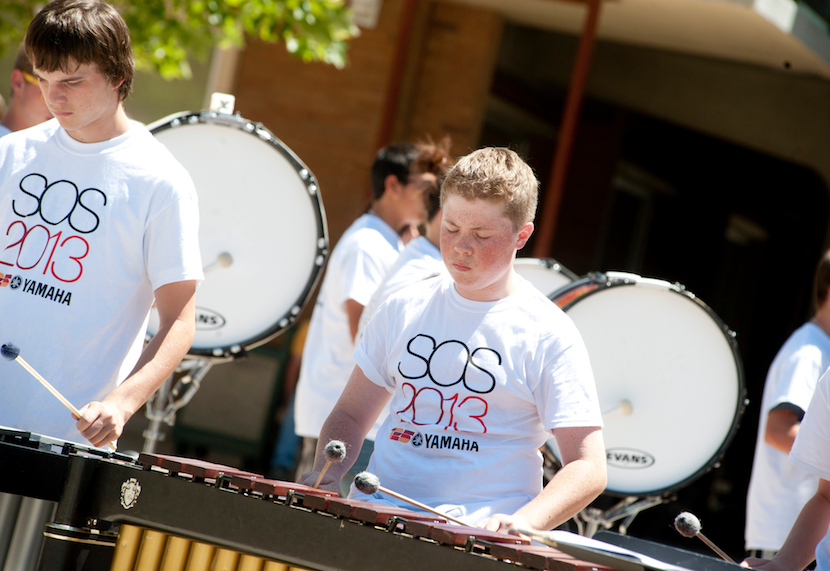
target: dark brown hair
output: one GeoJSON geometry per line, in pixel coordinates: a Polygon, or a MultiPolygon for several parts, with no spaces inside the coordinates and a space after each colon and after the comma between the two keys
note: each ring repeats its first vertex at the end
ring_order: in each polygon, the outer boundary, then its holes
{"type": "Polygon", "coordinates": [[[449,137],[445,137],[440,143],[433,143],[430,138],[427,142],[417,144],[420,152],[411,165],[410,172],[414,174],[425,173],[431,173],[436,176],[437,184],[429,189],[424,198],[427,211],[427,220],[431,221],[441,209],[440,196],[440,191],[443,180],[453,163],[449,151],[451,146],[449,137]]]}
{"type": "Polygon", "coordinates": [[[385,191],[385,180],[390,175],[394,175],[402,185],[406,185],[412,161],[417,157],[419,151],[415,144],[407,143],[395,143],[380,149],[377,153],[371,169],[371,180],[373,196],[373,200],[379,200],[385,191]]]}
{"type": "Polygon", "coordinates": [[[130,93],[135,68],[128,27],[118,12],[110,5],[100,0],[55,0],[43,8],[30,23],[25,40],[26,54],[35,68],[50,72],[60,70],[70,73],[72,65],[95,64],[112,85],[123,79],[119,89],[119,97],[122,102],[130,93]]]}

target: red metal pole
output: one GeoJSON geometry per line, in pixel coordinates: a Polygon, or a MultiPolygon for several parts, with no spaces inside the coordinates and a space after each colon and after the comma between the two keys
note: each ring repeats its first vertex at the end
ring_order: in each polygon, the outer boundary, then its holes
{"type": "Polygon", "coordinates": [[[376,148],[379,149],[391,143],[391,138],[400,99],[400,93],[406,71],[407,57],[414,26],[415,15],[417,10],[418,0],[406,0],[403,10],[396,47],[382,113],[376,148]]]}
{"type": "Polygon", "coordinates": [[[585,0],[588,6],[588,11],[578,48],[555,152],[550,179],[546,192],[541,215],[537,217],[537,235],[534,247],[534,257],[541,258],[550,257],[556,230],[567,170],[575,137],[579,114],[595,42],[602,0],[585,0]]]}

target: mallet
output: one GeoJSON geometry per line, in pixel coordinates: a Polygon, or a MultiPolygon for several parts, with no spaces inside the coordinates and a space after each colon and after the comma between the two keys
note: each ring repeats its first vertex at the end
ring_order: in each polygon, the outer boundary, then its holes
{"type": "Polygon", "coordinates": [[[368,495],[371,495],[379,491],[383,493],[401,500],[428,512],[446,519],[460,525],[469,526],[469,524],[438,511],[422,503],[386,488],[380,485],[379,478],[373,474],[364,471],[357,474],[354,479],[355,486],[361,492],[368,495]]]}
{"type": "Polygon", "coordinates": [[[338,463],[342,462],[346,455],[346,448],[344,442],[337,440],[332,440],[325,446],[324,451],[326,459],[326,463],[319,475],[316,481],[312,487],[317,489],[324,475],[332,463],[338,463]]]}
{"type": "Polygon", "coordinates": [[[698,518],[693,514],[689,512],[681,512],[674,520],[675,527],[680,534],[686,537],[693,537],[697,536],[700,539],[722,558],[726,561],[735,564],[736,562],[706,537],[701,532],[701,524],[698,518]]]}
{"type": "MultiPolygon", "coordinates": [[[[16,361],[34,377],[79,419],[81,415],[80,411],[76,408],[56,389],[47,381],[19,355],[20,351],[18,347],[10,343],[0,345],[0,353],[2,357],[10,361],[16,361]]],[[[111,442],[107,444],[114,450],[116,450],[115,444],[111,442]]]]}

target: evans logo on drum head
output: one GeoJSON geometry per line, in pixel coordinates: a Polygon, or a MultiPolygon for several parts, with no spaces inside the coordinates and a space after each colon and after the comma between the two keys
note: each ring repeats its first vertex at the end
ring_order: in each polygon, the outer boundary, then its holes
{"type": "Polygon", "coordinates": [[[652,466],[655,462],[654,457],[645,452],[633,449],[619,448],[606,450],[607,465],[625,469],[643,469],[652,466]]]}
{"type": "Polygon", "coordinates": [[[196,331],[210,331],[222,328],[226,322],[225,318],[217,312],[215,312],[209,309],[197,307],[196,310],[196,331]]]}

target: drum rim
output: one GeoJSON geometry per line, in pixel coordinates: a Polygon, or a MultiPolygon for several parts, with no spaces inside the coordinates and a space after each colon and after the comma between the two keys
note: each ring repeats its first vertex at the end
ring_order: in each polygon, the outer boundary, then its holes
{"type": "Polygon", "coordinates": [[[579,280],[580,276],[566,267],[560,262],[555,259],[550,257],[543,258],[518,256],[514,259],[514,263],[526,263],[531,264],[535,262],[539,265],[556,271],[566,276],[573,282],[579,280]]]}
{"type": "MultiPolygon", "coordinates": [[[[714,454],[702,467],[685,478],[673,484],[652,490],[637,492],[627,492],[606,487],[603,494],[619,497],[641,497],[666,495],[685,487],[697,480],[720,464],[726,451],[736,436],[746,407],[747,391],[745,383],[743,364],[737,345],[736,335],[715,312],[712,308],[678,282],[669,282],[665,280],[651,280],[662,282],[671,290],[696,304],[708,314],[717,325],[727,342],[735,362],[738,386],[736,407],[730,427],[714,454]]],[[[593,272],[564,287],[551,295],[552,302],[557,295],[564,295],[571,290],[591,285],[595,285],[560,308],[565,312],[579,301],[607,288],[637,285],[647,278],[636,274],[617,272],[593,272]]]]}
{"type": "MultiPolygon", "coordinates": [[[[308,303],[319,283],[329,254],[329,241],[326,215],[317,178],[304,162],[263,124],[246,119],[237,114],[233,115],[203,110],[174,113],[151,123],[146,127],[154,137],[158,133],[181,126],[197,124],[214,124],[237,129],[255,136],[274,147],[294,168],[305,186],[314,211],[317,234],[316,249],[312,271],[302,291],[285,312],[267,329],[240,342],[206,348],[190,346],[186,355],[199,358],[209,357],[225,359],[237,357],[268,342],[292,326],[308,303]]],[[[145,340],[153,338],[148,332],[145,340]]]]}

